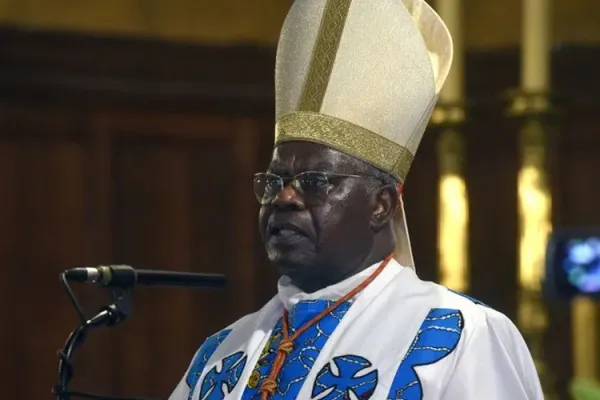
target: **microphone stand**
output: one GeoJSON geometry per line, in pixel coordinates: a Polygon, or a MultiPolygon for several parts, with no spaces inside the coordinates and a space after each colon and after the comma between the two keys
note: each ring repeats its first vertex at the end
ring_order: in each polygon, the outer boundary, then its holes
{"type": "MultiPolygon", "coordinates": [[[[121,323],[132,315],[132,305],[130,291],[136,283],[135,271],[131,267],[125,268],[108,268],[110,272],[121,272],[120,281],[103,285],[108,288],[111,304],[102,308],[98,313],[91,318],[86,317],[68,282],[68,273],[75,270],[68,270],[60,273],[60,281],[66,291],[69,298],[79,317],[80,324],[69,336],[63,348],[59,352],[58,383],[52,390],[56,400],[70,400],[75,397],[103,400],[144,400],[140,398],[133,398],[117,397],[70,391],[69,385],[74,373],[72,360],[77,349],[83,345],[90,330],[100,326],[114,326],[121,323]]],[[[159,284],[187,286],[181,283],[187,280],[193,286],[215,287],[225,283],[225,277],[208,274],[190,274],[176,273],[166,277],[164,272],[158,271],[148,271],[138,270],[143,272],[146,278],[141,283],[154,285],[159,284]]],[[[70,277],[76,281],[83,282],[78,278],[70,277]]],[[[77,275],[81,275],[79,270],[77,275]]]]}
{"type": "Polygon", "coordinates": [[[75,351],[85,342],[87,335],[91,329],[102,326],[114,326],[119,324],[126,320],[132,313],[132,304],[129,290],[118,288],[109,288],[109,293],[111,300],[111,304],[102,308],[96,315],[89,319],[86,318],[67,281],[65,272],[60,275],[61,281],[67,292],[72,303],[80,317],[81,323],[76,329],[72,331],[65,343],[63,349],[58,352],[59,358],[58,374],[59,378],[59,382],[52,391],[57,400],[70,400],[75,397],[98,399],[131,400],[140,400],[142,399],[121,398],[97,395],[88,393],[69,391],[69,384],[74,374],[74,370],[72,361],[75,351]]]}
{"type": "Polygon", "coordinates": [[[112,304],[104,307],[93,317],[78,326],[69,336],[63,348],[59,353],[59,383],[56,388],[57,400],[71,400],[71,394],[68,390],[68,386],[74,374],[72,361],[74,352],[85,342],[88,332],[93,328],[101,326],[113,326],[122,322],[131,315],[131,298],[128,291],[116,289],[109,290],[112,300],[112,304]]]}

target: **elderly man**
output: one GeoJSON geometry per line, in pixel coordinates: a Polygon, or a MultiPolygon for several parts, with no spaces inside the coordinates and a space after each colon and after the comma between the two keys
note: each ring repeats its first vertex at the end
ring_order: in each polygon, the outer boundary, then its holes
{"type": "Polygon", "coordinates": [[[376,399],[537,400],[543,397],[534,365],[525,343],[514,325],[502,314],[433,283],[422,281],[415,275],[400,191],[451,63],[452,45],[447,29],[434,11],[422,0],[297,0],[286,18],[278,46],[276,72],[276,136],[273,157],[267,172],[255,174],[254,189],[261,206],[259,223],[269,260],[281,273],[277,295],[259,311],[241,319],[205,340],[170,399],[376,399]]]}

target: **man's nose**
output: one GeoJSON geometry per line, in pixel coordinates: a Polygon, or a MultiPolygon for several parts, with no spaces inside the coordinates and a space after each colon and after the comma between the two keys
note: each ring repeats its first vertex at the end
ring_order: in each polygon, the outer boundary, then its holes
{"type": "Polygon", "coordinates": [[[304,203],[302,198],[296,190],[291,183],[283,187],[276,196],[272,204],[278,208],[287,209],[304,209],[304,203]]]}

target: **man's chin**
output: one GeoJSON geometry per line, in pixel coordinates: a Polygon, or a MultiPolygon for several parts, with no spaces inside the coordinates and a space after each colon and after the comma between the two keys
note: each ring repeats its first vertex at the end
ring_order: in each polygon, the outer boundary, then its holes
{"type": "Polygon", "coordinates": [[[268,251],[268,258],[271,264],[279,271],[280,275],[284,275],[290,277],[293,281],[303,276],[307,275],[312,265],[314,265],[314,258],[312,255],[305,252],[295,251],[272,251],[268,251]]]}
{"type": "Polygon", "coordinates": [[[296,264],[289,262],[278,264],[275,265],[281,276],[285,277],[290,280],[288,282],[305,292],[311,293],[321,288],[320,285],[320,281],[318,273],[315,269],[312,264],[296,264]]]}

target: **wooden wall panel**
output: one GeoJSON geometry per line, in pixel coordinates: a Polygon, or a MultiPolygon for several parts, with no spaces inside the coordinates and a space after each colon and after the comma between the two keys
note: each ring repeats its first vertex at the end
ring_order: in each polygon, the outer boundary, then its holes
{"type": "MultiPolygon", "coordinates": [[[[106,119],[91,112],[77,113],[80,120],[81,143],[84,147],[84,158],[85,194],[84,201],[86,206],[85,257],[85,265],[101,265],[109,263],[113,260],[113,245],[112,240],[114,201],[111,173],[112,164],[111,149],[111,138],[106,119]]],[[[120,331],[106,329],[91,336],[88,343],[80,349],[79,357],[77,361],[78,371],[74,379],[74,387],[84,388],[101,394],[112,381],[114,376],[118,376],[119,368],[115,367],[112,349],[115,345],[115,341],[119,336],[120,331]]],[[[95,311],[99,306],[107,304],[108,297],[105,291],[97,287],[86,286],[78,289],[78,293],[88,310],[95,311]]]]}
{"type": "Polygon", "coordinates": [[[116,182],[115,262],[122,262],[141,267],[227,274],[228,285],[225,290],[197,291],[174,289],[138,289],[135,294],[136,317],[123,330],[123,340],[118,340],[115,358],[124,360],[135,359],[115,383],[118,393],[133,394],[145,391],[166,396],[181,377],[193,354],[205,337],[228,325],[244,314],[255,310],[253,268],[255,207],[251,192],[251,173],[254,169],[255,147],[253,123],[243,120],[203,120],[199,117],[189,121],[183,116],[170,121],[168,136],[155,129],[162,126],[160,116],[144,120],[132,120],[127,122],[127,131],[118,131],[124,126],[115,126],[115,137],[124,137],[114,141],[114,171],[116,182]],[[186,137],[184,126],[196,126],[197,138],[186,137]],[[156,364],[173,366],[168,370],[156,368],[156,364]]]}
{"type": "Polygon", "coordinates": [[[4,110],[0,111],[2,133],[2,205],[1,243],[11,248],[2,246],[2,261],[8,269],[1,291],[6,295],[7,304],[15,305],[11,317],[1,324],[11,339],[1,342],[14,357],[3,357],[1,364],[6,377],[11,377],[13,367],[20,371],[36,371],[40,383],[35,385],[17,384],[10,386],[6,395],[13,398],[46,398],[56,376],[56,352],[66,337],[55,327],[72,324],[76,321],[58,284],[58,273],[65,264],[76,265],[84,260],[84,235],[85,211],[83,206],[84,180],[82,173],[83,154],[81,145],[72,139],[75,126],[63,113],[30,114],[22,110],[4,110]],[[47,136],[39,135],[41,129],[46,130],[47,136]]]}
{"type": "MultiPolygon", "coordinates": [[[[73,324],[73,312],[69,313],[65,295],[57,298],[57,275],[68,265],[82,265],[84,261],[84,233],[85,215],[82,166],[83,159],[81,145],[68,141],[47,142],[35,140],[25,145],[25,162],[23,179],[26,192],[23,200],[26,205],[23,213],[28,215],[30,219],[25,226],[26,235],[21,243],[27,246],[22,264],[23,272],[32,277],[27,285],[32,294],[26,302],[28,310],[22,310],[25,318],[35,317],[36,322],[23,321],[25,329],[33,329],[36,334],[29,334],[25,343],[26,349],[26,361],[25,370],[30,371],[37,369],[43,371],[42,376],[47,376],[49,372],[56,372],[56,360],[51,357],[40,358],[41,354],[55,354],[60,345],[65,339],[64,333],[54,327],[73,324]],[[57,307],[68,312],[56,312],[57,307]],[[47,300],[55,298],[56,302],[47,300]]],[[[28,386],[29,398],[45,398],[52,383],[46,381],[44,385],[36,385],[28,386]]]]}
{"type": "Polygon", "coordinates": [[[438,214],[437,210],[438,200],[438,168],[436,148],[438,133],[436,129],[429,129],[424,137],[406,182],[404,193],[405,209],[413,254],[418,275],[423,279],[435,281],[438,279],[438,261],[437,228],[438,214]]]}
{"type": "MultiPolygon", "coordinates": [[[[191,264],[190,227],[189,212],[192,200],[189,195],[188,161],[184,149],[161,145],[148,146],[143,143],[136,143],[127,147],[116,145],[118,154],[115,171],[118,181],[115,195],[117,199],[114,238],[116,242],[114,261],[142,268],[190,270],[191,264]]],[[[173,369],[160,371],[154,365],[176,365],[185,363],[179,351],[173,351],[169,343],[177,343],[180,349],[191,350],[191,319],[184,316],[192,314],[191,296],[186,291],[138,287],[134,293],[134,318],[122,327],[123,339],[118,341],[115,356],[120,365],[128,364],[128,368],[122,371],[116,384],[119,393],[132,394],[145,392],[159,393],[165,375],[175,381],[173,369]],[[147,379],[146,384],[140,386],[141,376],[147,379]],[[169,338],[164,344],[160,341],[169,338]]]]}
{"type": "MultiPolygon", "coordinates": [[[[238,248],[236,241],[236,230],[245,228],[237,224],[234,208],[236,190],[234,186],[236,181],[232,143],[222,140],[211,140],[189,152],[191,171],[190,183],[194,209],[190,215],[193,222],[193,267],[195,272],[210,272],[226,274],[228,281],[226,291],[194,293],[194,311],[191,319],[199,335],[193,345],[198,346],[197,340],[215,332],[236,320],[238,299],[232,285],[236,280],[236,273],[248,264],[234,264],[236,253],[248,251],[248,249],[238,248]]],[[[239,292],[240,297],[253,293],[253,288],[247,287],[239,292]]],[[[253,260],[247,260],[250,266],[253,260]]],[[[252,303],[251,297],[245,297],[252,303]]]]}
{"type": "MultiPolygon", "coordinates": [[[[10,368],[41,369],[37,376],[39,384],[15,389],[15,398],[34,399],[47,397],[56,377],[56,352],[76,323],[75,314],[57,283],[58,271],[75,266],[114,263],[126,263],[137,267],[225,273],[230,281],[227,289],[206,291],[139,287],[134,292],[134,316],[121,326],[94,334],[78,354],[74,387],[120,394],[166,396],[180,379],[192,356],[204,338],[258,307],[254,277],[257,207],[251,191],[251,177],[256,168],[259,124],[248,118],[228,118],[165,114],[140,119],[139,114],[58,112],[50,108],[34,107],[30,111],[6,107],[0,116],[5,137],[2,141],[2,188],[6,195],[0,215],[4,229],[0,243],[2,261],[15,266],[7,275],[11,284],[27,282],[33,295],[18,295],[19,310],[6,322],[15,329],[3,331],[3,345],[11,355],[1,368],[10,376],[10,368]]],[[[76,290],[91,313],[107,301],[106,292],[87,285],[76,290]]],[[[3,290],[3,295],[12,300],[18,292],[3,290]]]]}
{"type": "MultiPolygon", "coordinates": [[[[3,280],[0,284],[0,303],[6,307],[2,317],[0,332],[0,352],[4,355],[0,360],[0,374],[5,377],[14,377],[14,370],[24,371],[25,361],[23,357],[25,336],[21,331],[23,325],[20,324],[22,317],[20,306],[22,299],[18,292],[14,290],[9,290],[9,286],[27,287],[21,280],[24,274],[21,270],[20,258],[22,251],[21,229],[23,222],[20,211],[21,205],[20,187],[21,183],[21,150],[19,144],[3,138],[0,142],[0,261],[2,267],[3,280]]],[[[19,388],[15,385],[5,387],[5,397],[10,398],[18,398],[19,388]]]]}
{"type": "Polygon", "coordinates": [[[469,225],[469,243],[472,288],[470,292],[476,298],[506,314],[514,320],[516,316],[517,264],[518,229],[517,224],[517,175],[519,166],[517,133],[513,124],[497,116],[487,115],[485,119],[474,122],[467,127],[466,158],[466,169],[465,173],[471,213],[469,225]]]}

